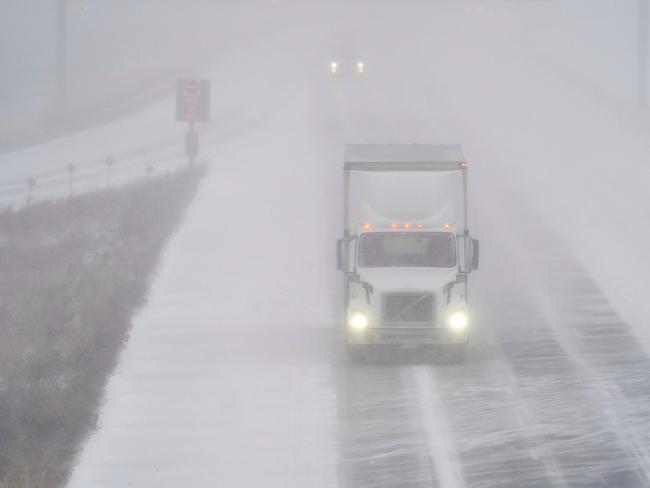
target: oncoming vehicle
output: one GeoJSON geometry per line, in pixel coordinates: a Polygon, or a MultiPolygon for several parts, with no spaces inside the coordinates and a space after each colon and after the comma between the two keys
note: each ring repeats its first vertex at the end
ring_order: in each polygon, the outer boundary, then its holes
{"type": "Polygon", "coordinates": [[[330,61],[329,68],[331,74],[340,76],[342,74],[357,74],[361,75],[365,73],[366,69],[366,65],[364,61],[360,59],[351,62],[343,63],[339,59],[335,59],[330,61]]]}
{"type": "Polygon", "coordinates": [[[392,347],[402,349],[426,348],[451,354],[456,360],[463,360],[471,331],[470,313],[468,307],[468,274],[478,268],[479,245],[477,240],[471,238],[467,224],[467,166],[459,146],[405,145],[348,145],[345,150],[343,236],[337,243],[338,268],[343,272],[344,325],[347,349],[352,361],[363,360],[372,349],[392,347]]]}
{"type": "Polygon", "coordinates": [[[327,63],[327,68],[331,77],[338,79],[345,80],[362,79],[368,68],[366,60],[363,54],[365,50],[360,46],[359,40],[354,33],[344,32],[339,34],[328,48],[330,52],[331,56],[327,63]]]}

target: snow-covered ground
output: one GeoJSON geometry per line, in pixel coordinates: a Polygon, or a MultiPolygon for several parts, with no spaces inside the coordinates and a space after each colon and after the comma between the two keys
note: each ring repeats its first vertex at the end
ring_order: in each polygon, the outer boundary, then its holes
{"type": "MultiPolygon", "coordinates": [[[[331,326],[337,315],[329,297],[334,292],[312,293],[333,277],[322,264],[331,262],[329,232],[323,224],[318,206],[325,193],[313,170],[322,163],[310,134],[299,130],[302,140],[292,140],[296,133],[269,136],[261,125],[234,144],[226,144],[212,154],[219,162],[201,189],[191,217],[167,253],[162,272],[152,292],[151,305],[140,316],[118,372],[112,382],[100,432],[91,440],[71,486],[177,486],[183,483],[198,486],[330,486],[335,485],[335,405],[331,326]]],[[[300,127],[304,109],[270,119],[280,127],[300,127]]]]}
{"type": "MultiPolygon", "coordinates": [[[[631,82],[629,59],[615,60],[624,74],[609,75],[593,57],[573,64],[569,60],[606,44],[593,28],[580,31],[594,41],[568,45],[566,54],[559,39],[569,40],[569,27],[580,15],[547,2],[438,3],[392,7],[293,5],[291,26],[262,45],[252,45],[220,63],[213,73],[217,118],[203,129],[204,153],[212,167],[183,228],[169,246],[147,307],[136,317],[132,336],[108,389],[100,426],[83,451],[69,486],[330,486],[355,487],[648,486],[650,469],[650,366],[646,326],[650,236],[647,230],[650,202],[643,189],[648,175],[647,115],[629,108],[631,82]],[[357,366],[348,364],[339,344],[339,280],[334,261],[334,242],[339,233],[341,149],[345,142],[462,143],[470,164],[471,187],[482,246],[482,267],[473,284],[476,336],[466,366],[403,361],[357,366]],[[330,78],[326,68],[332,57],[366,60],[365,75],[330,78]],[[540,43],[549,24],[556,36],[547,46],[540,43]]],[[[88,160],[100,156],[108,138],[128,152],[143,142],[166,141],[171,152],[176,129],[166,114],[170,99],[117,124],[19,153],[20,161],[31,165],[51,154],[83,153],[88,160]]],[[[623,26],[634,14],[622,8],[615,20],[623,26]]],[[[600,2],[599,26],[609,11],[600,2]]]]}

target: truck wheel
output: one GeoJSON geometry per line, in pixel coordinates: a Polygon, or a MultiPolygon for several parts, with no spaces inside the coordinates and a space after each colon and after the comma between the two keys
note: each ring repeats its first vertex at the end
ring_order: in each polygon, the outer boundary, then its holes
{"type": "Polygon", "coordinates": [[[367,362],[368,353],[366,347],[362,345],[347,345],[347,351],[348,357],[350,362],[354,364],[359,364],[367,362]]]}
{"type": "Polygon", "coordinates": [[[466,357],[467,343],[463,344],[456,344],[448,346],[447,353],[449,360],[450,364],[462,364],[466,361],[466,357]]]}

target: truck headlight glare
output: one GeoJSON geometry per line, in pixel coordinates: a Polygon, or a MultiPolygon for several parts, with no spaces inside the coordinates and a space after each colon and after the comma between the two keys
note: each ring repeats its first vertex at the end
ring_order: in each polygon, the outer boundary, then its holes
{"type": "Polygon", "coordinates": [[[350,327],[351,328],[358,331],[365,330],[368,326],[368,318],[366,314],[358,311],[351,314],[348,322],[350,327]]]}
{"type": "Polygon", "coordinates": [[[457,332],[463,331],[467,328],[469,320],[466,312],[462,311],[455,311],[450,315],[449,320],[449,325],[451,329],[457,332]]]}

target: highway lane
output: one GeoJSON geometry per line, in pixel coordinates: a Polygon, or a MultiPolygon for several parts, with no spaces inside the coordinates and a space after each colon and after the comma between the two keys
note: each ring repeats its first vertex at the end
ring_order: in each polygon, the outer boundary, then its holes
{"type": "Polygon", "coordinates": [[[534,212],[526,213],[520,205],[514,214],[502,208],[484,223],[503,232],[499,241],[484,241],[485,270],[473,288],[477,331],[466,365],[447,365],[443,360],[428,364],[420,359],[343,366],[339,373],[339,414],[341,487],[397,486],[456,486],[479,487],[557,486],[648,487],[647,450],[649,446],[649,360],[624,322],[614,313],[601,292],[558,238],[534,212]],[[518,237],[507,228],[521,229],[518,237]],[[442,450],[436,444],[436,438],[446,446],[442,450]],[[492,253],[503,258],[495,264],[492,253]],[[444,459],[436,464],[436,456],[444,459]]]}

